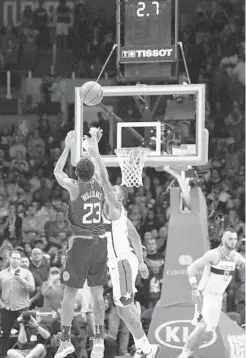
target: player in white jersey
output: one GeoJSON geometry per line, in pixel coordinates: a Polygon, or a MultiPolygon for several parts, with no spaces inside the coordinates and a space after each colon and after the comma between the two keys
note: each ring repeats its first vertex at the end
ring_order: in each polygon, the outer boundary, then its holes
{"type": "Polygon", "coordinates": [[[134,303],[135,281],[139,270],[143,278],[148,278],[148,270],[143,260],[141,240],[132,222],[127,218],[127,214],[122,203],[126,198],[126,190],[122,187],[118,186],[112,187],[109,180],[107,170],[99,153],[98,146],[98,138],[101,134],[100,128],[97,134],[91,131],[90,155],[94,157],[99,170],[100,179],[104,192],[105,197],[104,212],[106,221],[105,224],[106,233],[108,230],[107,225],[111,225],[111,235],[108,236],[108,265],[112,282],[114,301],[119,315],[126,325],[133,336],[136,348],[136,352],[133,358],[157,358],[160,351],[160,346],[155,344],[150,344],[143,330],[139,313],[134,303]]]}
{"type": "Polygon", "coordinates": [[[192,323],[196,325],[194,330],[190,335],[179,357],[180,358],[186,358],[191,357],[195,349],[203,343],[207,337],[207,335],[211,335],[218,325],[222,307],[223,295],[231,281],[234,270],[240,267],[245,266],[246,260],[238,253],[235,250],[237,242],[237,234],[233,229],[229,228],[224,231],[221,241],[221,244],[218,248],[210,250],[207,252],[200,258],[194,261],[187,269],[189,280],[192,290],[192,298],[195,305],[195,315],[192,323]],[[196,275],[200,270],[203,270],[203,275],[198,285],[196,275]]]}

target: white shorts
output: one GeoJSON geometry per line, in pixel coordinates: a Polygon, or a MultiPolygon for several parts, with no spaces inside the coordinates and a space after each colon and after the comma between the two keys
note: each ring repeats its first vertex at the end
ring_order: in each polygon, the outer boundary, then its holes
{"type": "Polygon", "coordinates": [[[113,289],[113,295],[114,301],[116,305],[121,307],[125,307],[129,305],[134,302],[134,295],[136,291],[135,283],[138,273],[138,259],[134,253],[129,253],[126,257],[119,260],[109,260],[108,263],[109,273],[111,278],[113,289]]]}
{"type": "Polygon", "coordinates": [[[56,35],[62,36],[66,36],[68,35],[69,25],[66,23],[57,23],[56,26],[56,35]]]}
{"type": "Polygon", "coordinates": [[[201,310],[202,317],[207,326],[206,331],[208,332],[213,331],[217,328],[219,321],[222,308],[223,299],[223,295],[218,295],[210,293],[203,293],[203,299],[202,312],[201,310]]]}

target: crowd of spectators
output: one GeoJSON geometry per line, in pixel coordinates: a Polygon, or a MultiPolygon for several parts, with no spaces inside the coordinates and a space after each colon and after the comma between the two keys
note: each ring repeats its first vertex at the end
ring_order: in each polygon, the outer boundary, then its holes
{"type": "MultiPolygon", "coordinates": [[[[63,72],[65,58],[62,53],[66,52],[69,60],[66,64],[70,68],[72,62],[71,75],[72,71],[76,72],[78,76],[91,77],[95,76],[100,72],[101,68],[114,44],[114,23],[110,21],[108,22],[100,18],[100,14],[94,14],[90,9],[90,5],[86,4],[84,0],[81,0],[76,3],[66,3],[66,0],[60,0],[55,7],[47,2],[39,0],[38,7],[26,5],[21,16],[21,20],[19,24],[4,26],[0,30],[0,69],[8,70],[31,71],[38,72],[39,63],[49,63],[50,69],[56,58],[63,58],[63,72]]],[[[114,57],[112,57],[109,66],[109,72],[115,74],[114,67],[114,57]]]]}
{"type": "MultiPolygon", "coordinates": [[[[207,201],[209,217],[208,222],[211,247],[218,246],[223,228],[228,225],[236,230],[239,238],[237,250],[245,257],[245,179],[244,76],[242,67],[244,50],[244,5],[239,1],[203,2],[197,9],[197,22],[192,29],[188,24],[181,35],[187,59],[192,81],[207,84],[206,115],[206,126],[210,132],[209,162],[205,168],[198,168],[198,173],[202,170],[200,177],[200,184],[207,201]]],[[[21,122],[17,125],[0,127],[0,271],[8,266],[17,250],[21,256],[19,260],[21,266],[28,269],[34,277],[35,287],[30,293],[28,303],[29,309],[46,307],[59,312],[63,292],[63,288],[59,281],[59,274],[66,250],[66,240],[69,234],[66,216],[68,205],[68,193],[58,185],[53,176],[53,168],[63,148],[63,141],[68,129],[64,123],[49,120],[41,116],[35,128],[30,128],[26,122],[21,122]]],[[[143,253],[150,272],[150,278],[144,281],[138,278],[137,283],[138,292],[136,298],[142,311],[153,308],[160,297],[161,289],[170,211],[169,195],[167,189],[171,179],[168,175],[157,173],[148,169],[143,172],[144,182],[143,187],[130,191],[128,206],[129,216],[140,233],[143,246],[143,253]]],[[[32,46],[39,49],[45,46],[51,46],[51,41],[43,41],[43,38],[51,38],[51,20],[40,2],[40,8],[34,12],[28,6],[23,13],[23,24],[17,29],[6,29],[1,42],[2,65],[5,69],[14,68],[19,64],[19,56],[24,56],[32,46]]],[[[72,17],[70,11],[66,10],[67,16],[56,29],[58,47],[69,47],[71,43],[70,32],[76,47],[87,49],[85,58],[90,59],[92,74],[96,67],[100,67],[109,48],[113,42],[113,33],[107,29],[103,41],[99,39],[101,23],[99,21],[90,33],[82,31],[80,18],[72,17]],[[80,34],[83,38],[77,37],[73,34],[80,34]],[[98,46],[101,50],[98,58],[98,46]]],[[[119,353],[126,354],[129,344],[129,333],[116,314],[109,280],[109,284],[105,291],[105,307],[107,315],[108,334],[116,340],[120,326],[119,353]]],[[[234,279],[228,289],[224,310],[241,314],[241,324],[245,323],[242,313],[245,305],[245,281],[244,272],[236,272],[234,279]]],[[[110,172],[113,182],[120,183],[119,171],[110,172]]],[[[78,6],[81,7],[86,22],[89,18],[85,5],[81,1],[78,6]]],[[[77,299],[76,310],[80,312],[81,299],[77,299]]],[[[67,165],[66,169],[71,176],[73,169],[67,165]]],[[[61,1],[60,7],[66,8],[65,2],[61,1]]],[[[0,305],[4,308],[4,302],[0,301],[0,305]]],[[[90,313],[89,307],[85,314],[90,313]]],[[[80,52],[77,58],[82,58],[80,52]]],[[[35,56],[35,50],[31,53],[35,56]]]]}

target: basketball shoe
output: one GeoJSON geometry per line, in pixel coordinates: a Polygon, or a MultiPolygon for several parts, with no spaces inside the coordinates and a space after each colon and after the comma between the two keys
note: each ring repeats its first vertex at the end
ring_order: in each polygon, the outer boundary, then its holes
{"type": "Polygon", "coordinates": [[[64,358],[68,355],[74,352],[75,350],[75,349],[70,340],[62,341],[61,339],[59,347],[54,357],[55,358],[64,358]]]}
{"type": "Polygon", "coordinates": [[[134,355],[133,358],[157,358],[161,350],[160,345],[156,344],[151,344],[151,351],[149,353],[145,353],[140,349],[137,350],[134,355]]]}
{"type": "Polygon", "coordinates": [[[93,338],[93,345],[91,354],[91,358],[103,358],[104,356],[104,340],[101,338],[93,338]]]}

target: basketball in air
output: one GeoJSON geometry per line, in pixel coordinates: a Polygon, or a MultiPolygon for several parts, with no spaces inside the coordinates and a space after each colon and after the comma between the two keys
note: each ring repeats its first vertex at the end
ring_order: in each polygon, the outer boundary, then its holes
{"type": "Polygon", "coordinates": [[[103,90],[102,86],[98,83],[93,81],[89,81],[87,82],[81,86],[80,93],[82,99],[84,104],[88,106],[95,106],[99,104],[103,98],[103,90]]]}

